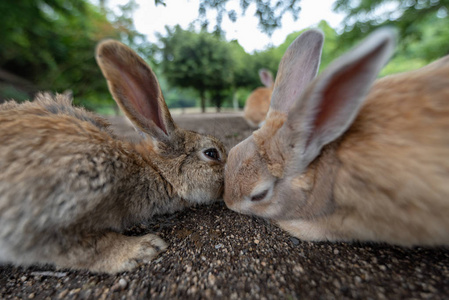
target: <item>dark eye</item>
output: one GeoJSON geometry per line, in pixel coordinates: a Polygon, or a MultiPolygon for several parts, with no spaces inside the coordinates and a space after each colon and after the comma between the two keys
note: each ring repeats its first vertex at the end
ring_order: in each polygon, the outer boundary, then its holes
{"type": "Polygon", "coordinates": [[[209,158],[215,160],[220,161],[220,156],[218,151],[214,148],[209,148],[211,149],[208,149],[203,152],[205,156],[206,155],[209,158]]]}
{"type": "Polygon", "coordinates": [[[251,201],[255,201],[254,202],[263,200],[267,195],[268,194],[268,190],[266,190],[262,192],[251,197],[251,201]]]}

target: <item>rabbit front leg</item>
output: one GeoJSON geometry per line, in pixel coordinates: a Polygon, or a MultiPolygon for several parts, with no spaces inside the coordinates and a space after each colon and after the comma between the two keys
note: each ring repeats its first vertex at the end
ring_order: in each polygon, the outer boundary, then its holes
{"type": "Polygon", "coordinates": [[[369,226],[367,227],[353,208],[346,207],[338,209],[329,215],[307,219],[302,219],[278,220],[277,223],[280,227],[294,236],[302,240],[309,241],[330,241],[334,242],[339,241],[352,241],[357,240],[374,241],[379,239],[374,230],[369,226]]]}
{"type": "Polygon", "coordinates": [[[114,232],[106,232],[108,233],[98,234],[80,237],[75,237],[76,242],[68,244],[70,248],[65,251],[55,251],[58,252],[53,261],[59,268],[86,269],[94,272],[107,273],[116,273],[130,270],[142,263],[147,263],[153,259],[156,255],[167,248],[167,244],[160,238],[157,235],[151,234],[140,236],[127,236],[114,232]]]}
{"type": "Polygon", "coordinates": [[[299,239],[306,241],[319,241],[328,240],[332,241],[336,238],[329,233],[325,225],[318,221],[296,220],[284,220],[282,221],[278,221],[278,225],[283,229],[299,239]]]}
{"type": "Polygon", "coordinates": [[[361,236],[369,234],[363,227],[357,225],[357,222],[351,217],[350,210],[342,209],[341,210],[335,211],[332,214],[308,219],[302,219],[302,218],[286,220],[276,220],[277,224],[284,230],[288,232],[292,235],[304,241],[349,241],[354,239],[354,236],[361,236]]]}

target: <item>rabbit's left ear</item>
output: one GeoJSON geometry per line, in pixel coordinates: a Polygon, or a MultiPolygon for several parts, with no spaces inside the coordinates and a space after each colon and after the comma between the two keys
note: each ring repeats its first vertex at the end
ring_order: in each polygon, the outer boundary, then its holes
{"type": "Polygon", "coordinates": [[[318,30],[308,30],[295,39],[286,51],[280,63],[275,83],[270,106],[270,110],[280,111],[284,113],[288,113],[293,104],[298,100],[308,85],[316,76],[320,64],[322,45],[323,47],[324,36],[322,32],[318,30]]]}
{"type": "Polygon", "coordinates": [[[298,100],[292,106],[283,127],[288,138],[294,144],[295,158],[299,161],[293,164],[303,169],[318,156],[323,146],[333,141],[342,135],[350,126],[359,112],[366,94],[382,68],[390,58],[393,52],[397,33],[391,29],[381,29],[374,32],[358,46],[335,61],[315,80],[311,84],[298,100]]]}
{"type": "Polygon", "coordinates": [[[272,88],[274,84],[273,76],[271,72],[267,69],[260,69],[259,72],[259,76],[261,81],[264,85],[264,86],[268,88],[272,88]]]}
{"type": "Polygon", "coordinates": [[[159,84],[155,75],[151,69],[142,58],[137,55],[133,50],[121,43],[113,40],[107,40],[102,42],[97,46],[96,53],[96,60],[102,71],[104,76],[107,80],[110,91],[118,105],[138,130],[151,136],[157,140],[168,142],[171,133],[177,128],[171,116],[164,99],[159,84]]]}

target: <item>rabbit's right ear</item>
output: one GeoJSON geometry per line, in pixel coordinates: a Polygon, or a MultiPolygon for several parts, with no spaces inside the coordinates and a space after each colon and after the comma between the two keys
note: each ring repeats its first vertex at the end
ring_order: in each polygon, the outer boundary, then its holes
{"type": "Polygon", "coordinates": [[[264,85],[264,86],[268,88],[272,88],[274,84],[273,76],[272,74],[269,70],[265,69],[260,69],[259,72],[259,76],[261,81],[264,85]]]}
{"type": "Polygon", "coordinates": [[[367,38],[358,46],[335,61],[315,80],[289,110],[287,119],[283,127],[287,131],[287,137],[294,146],[295,158],[299,161],[291,164],[301,168],[305,167],[318,156],[323,146],[339,138],[350,126],[359,112],[366,94],[380,71],[392,55],[395,46],[396,32],[389,28],[377,30],[367,38]]]}
{"type": "Polygon", "coordinates": [[[159,84],[155,75],[151,69],[144,60],[128,47],[121,43],[113,40],[106,40],[98,44],[96,51],[96,60],[101,69],[104,76],[107,80],[110,91],[118,105],[133,124],[137,130],[147,134],[160,141],[168,141],[172,132],[177,128],[165,103],[159,84]]]}

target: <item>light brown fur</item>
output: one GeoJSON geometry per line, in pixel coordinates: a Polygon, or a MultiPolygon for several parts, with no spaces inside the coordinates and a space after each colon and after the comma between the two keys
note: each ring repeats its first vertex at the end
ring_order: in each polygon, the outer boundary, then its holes
{"type": "Polygon", "coordinates": [[[244,117],[247,122],[251,127],[256,128],[260,126],[265,119],[270,106],[270,102],[274,84],[274,82],[271,73],[267,70],[263,69],[259,71],[259,74],[262,82],[266,86],[256,88],[248,97],[246,100],[244,110],[244,117]]]}
{"type": "MultiPolygon", "coordinates": [[[[384,242],[408,246],[415,245],[449,245],[449,239],[449,128],[449,55],[419,70],[387,77],[377,80],[366,97],[357,116],[348,129],[338,138],[324,146],[317,157],[300,172],[297,168],[299,154],[294,149],[305,142],[293,140],[288,133],[307,116],[302,115],[294,122],[285,122],[283,129],[276,134],[261,135],[258,139],[265,139],[265,144],[274,142],[283,154],[285,168],[280,172],[274,173],[269,171],[269,160],[253,152],[252,147],[259,152],[262,144],[254,141],[256,137],[246,140],[230,151],[226,173],[225,201],[230,208],[244,213],[255,214],[273,219],[283,228],[295,236],[305,240],[315,240],[347,241],[354,240],[384,242]],[[241,156],[253,158],[251,186],[246,187],[244,192],[234,185],[240,178],[234,178],[231,174],[236,172],[241,156]],[[276,177],[271,199],[253,202],[244,199],[262,182],[269,181],[276,177]]],[[[311,97],[311,91],[321,79],[311,83],[301,99],[311,97]]],[[[303,136],[301,132],[296,136],[303,136]]]]}
{"type": "Polygon", "coordinates": [[[207,203],[221,197],[223,189],[223,170],[226,159],[226,149],[216,138],[178,128],[173,122],[164,101],[154,74],[131,49],[117,42],[105,41],[99,48],[96,59],[105,60],[103,49],[111,50],[110,56],[118,60],[123,59],[129,63],[101,63],[102,69],[109,82],[113,95],[144,137],[140,143],[135,144],[117,139],[104,119],[81,108],[73,107],[69,98],[63,95],[40,94],[34,101],[21,104],[11,101],[0,105],[0,225],[0,261],[22,265],[50,263],[60,267],[112,273],[130,270],[140,263],[147,262],[168,246],[158,236],[151,234],[138,237],[128,237],[120,233],[129,226],[147,220],[157,214],[170,213],[198,203],[207,203]],[[140,96],[135,99],[121,76],[109,76],[111,72],[133,73],[137,71],[146,73],[137,80],[133,74],[127,78],[135,82],[133,91],[140,96]],[[220,156],[219,160],[209,159],[204,153],[205,149],[215,149],[220,156]],[[131,101],[136,101],[152,107],[137,107],[131,101]]]}

